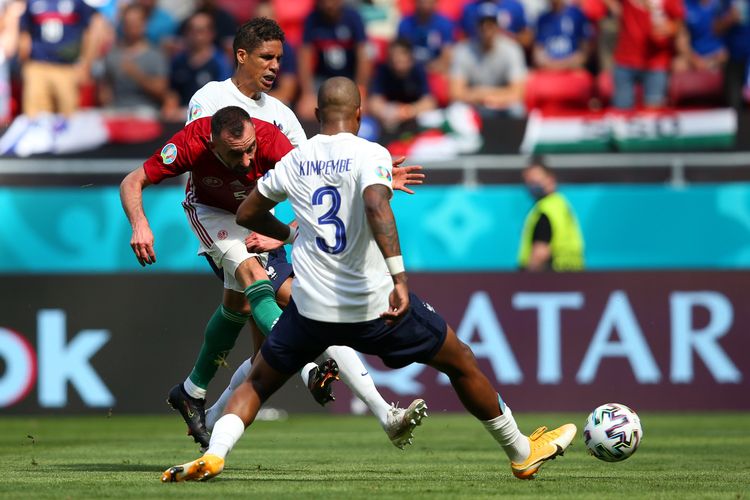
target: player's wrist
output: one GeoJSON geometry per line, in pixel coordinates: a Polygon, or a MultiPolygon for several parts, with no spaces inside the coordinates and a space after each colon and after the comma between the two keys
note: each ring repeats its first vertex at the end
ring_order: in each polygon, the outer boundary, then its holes
{"type": "Polygon", "coordinates": [[[405,269],[403,261],[403,257],[400,255],[389,257],[385,259],[386,265],[392,277],[402,274],[405,276],[405,269]]]}
{"type": "Polygon", "coordinates": [[[283,244],[293,244],[293,243],[297,236],[298,230],[298,226],[297,228],[296,223],[293,227],[291,224],[288,225],[289,229],[289,235],[284,241],[283,239],[283,244]]]}

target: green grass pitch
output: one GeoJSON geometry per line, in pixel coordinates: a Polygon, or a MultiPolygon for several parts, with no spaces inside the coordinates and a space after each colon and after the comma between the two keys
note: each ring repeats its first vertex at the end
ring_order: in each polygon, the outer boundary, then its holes
{"type": "Polygon", "coordinates": [[[512,477],[507,460],[480,424],[467,415],[432,414],[416,432],[414,445],[401,452],[391,445],[374,419],[366,416],[291,415],[287,421],[256,422],[230,455],[224,473],[210,482],[161,484],[158,477],[166,467],[198,457],[196,446],[186,437],[178,416],[113,416],[0,418],[0,498],[227,498],[439,498],[597,498],[750,498],[750,413],[641,414],[645,437],[637,454],[624,462],[611,464],[598,461],[586,453],[580,434],[586,414],[518,414],[521,429],[529,434],[537,425],[555,425],[570,421],[579,425],[579,434],[567,454],[545,465],[535,481],[521,481],[512,477]]]}

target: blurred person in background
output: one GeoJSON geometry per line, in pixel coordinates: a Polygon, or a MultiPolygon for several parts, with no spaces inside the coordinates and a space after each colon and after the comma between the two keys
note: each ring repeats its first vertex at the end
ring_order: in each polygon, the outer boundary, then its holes
{"type": "Polygon", "coordinates": [[[549,0],[549,10],[540,15],[537,21],[533,56],[534,66],[539,69],[550,70],[559,70],[582,69],[586,64],[591,52],[592,27],[585,15],[576,5],[567,4],[564,0],[549,0]]]}
{"type": "Polygon", "coordinates": [[[146,12],[138,3],[127,5],[123,11],[121,21],[121,39],[105,57],[105,74],[100,86],[100,100],[103,106],[121,110],[135,111],[135,110],[156,112],[161,109],[169,89],[168,70],[168,61],[163,53],[151,45],[146,37],[146,12]]]}
{"type": "MultiPolygon", "coordinates": [[[[287,106],[291,106],[298,97],[299,89],[299,83],[297,75],[297,54],[293,47],[286,38],[282,42],[283,55],[280,62],[278,72],[272,88],[268,93],[272,96],[278,99],[287,106]]],[[[255,17],[264,17],[276,20],[275,12],[272,1],[268,0],[264,0],[259,3],[255,11],[255,17]]]]}
{"type": "Polygon", "coordinates": [[[158,6],[158,0],[133,0],[132,3],[141,7],[145,13],[146,21],[145,35],[148,40],[153,46],[158,47],[165,46],[171,50],[175,42],[175,38],[177,34],[179,25],[175,17],[166,10],[158,6]]]}
{"type": "Polygon", "coordinates": [[[684,27],[678,35],[677,42],[678,56],[674,60],[674,71],[705,70],[721,70],[728,59],[728,52],[723,41],[714,30],[714,25],[718,20],[723,8],[721,0],[685,0],[685,7],[686,11],[684,27]]]}
{"type": "Polygon", "coordinates": [[[500,113],[518,116],[523,114],[524,87],[527,76],[527,69],[522,48],[516,41],[502,33],[497,22],[498,9],[493,3],[483,3],[477,13],[479,39],[466,39],[457,45],[454,54],[450,78],[450,92],[452,101],[463,102],[475,106],[481,114],[495,114],[500,113]]]}
{"type": "Polygon", "coordinates": [[[405,39],[399,38],[390,43],[387,61],[378,66],[370,88],[369,101],[369,112],[389,130],[395,130],[409,122],[414,122],[419,114],[436,108],[436,102],[429,89],[426,72],[421,64],[415,62],[411,43],[405,39]]]}
{"type": "Polygon", "coordinates": [[[10,75],[11,59],[16,55],[18,48],[20,19],[26,8],[25,2],[21,0],[0,0],[0,127],[7,125],[11,118],[11,103],[12,99],[11,90],[11,79],[10,75]]]}
{"type": "Polygon", "coordinates": [[[184,40],[185,50],[176,56],[171,63],[169,85],[170,89],[164,103],[162,115],[167,121],[185,121],[189,102],[192,96],[201,88],[210,81],[221,81],[231,77],[233,71],[222,50],[215,45],[215,34],[213,20],[209,14],[199,10],[187,19],[184,28],[184,40]]]}
{"type": "MultiPolygon", "coordinates": [[[[193,14],[200,13],[205,13],[212,19],[215,36],[214,41],[215,45],[225,53],[228,60],[232,60],[234,56],[233,51],[233,39],[238,27],[238,22],[232,14],[220,6],[216,0],[197,0],[193,14]]],[[[184,37],[187,24],[192,15],[187,17],[180,27],[179,31],[184,37]]],[[[256,12],[256,16],[261,15],[256,12]]]]}
{"type": "Polygon", "coordinates": [[[497,9],[496,20],[502,31],[515,40],[526,50],[530,50],[533,43],[533,33],[528,24],[524,7],[522,3],[517,0],[497,0],[488,2],[487,0],[476,0],[469,3],[465,6],[461,16],[460,25],[465,35],[469,38],[476,38],[480,36],[477,28],[480,14],[483,4],[490,3],[494,4],[497,9]]]}
{"type": "Polygon", "coordinates": [[[437,0],[416,0],[415,5],[415,12],[411,15],[404,17],[401,21],[398,28],[398,38],[409,40],[413,47],[414,58],[416,62],[422,64],[428,72],[445,73],[449,70],[451,59],[451,54],[454,41],[454,22],[436,11],[437,0]]]}
{"type": "Polygon", "coordinates": [[[91,80],[91,67],[98,50],[97,38],[92,31],[92,26],[96,26],[95,20],[101,16],[96,11],[82,0],[30,0],[20,20],[19,59],[22,65],[23,94],[22,109],[24,114],[34,117],[41,113],[59,113],[68,117],[78,110],[80,98],[79,87],[91,80]]]}
{"type": "Polygon", "coordinates": [[[666,103],[669,72],[675,52],[675,37],[682,28],[682,20],[684,16],[683,0],[604,0],[608,8],[619,21],[619,31],[614,56],[615,65],[613,70],[614,90],[613,103],[616,108],[623,110],[630,110],[636,106],[635,93],[635,85],[639,81],[643,87],[643,103],[646,108],[662,108],[666,103]]]}
{"type": "Polygon", "coordinates": [[[442,107],[449,103],[449,73],[455,39],[454,36],[455,26],[453,21],[437,12],[437,0],[417,0],[415,4],[415,12],[401,20],[398,29],[398,38],[409,40],[412,44],[415,61],[425,67],[431,92],[442,107]]]}
{"type": "Polygon", "coordinates": [[[723,37],[729,51],[729,59],[726,66],[725,81],[727,99],[732,107],[739,109],[742,105],[743,84],[745,79],[747,67],[750,62],[750,0],[722,0],[723,11],[714,24],[714,29],[718,35],[723,37]]]}
{"type": "Polygon", "coordinates": [[[577,218],[567,199],[557,191],[557,183],[555,174],[544,162],[541,158],[533,158],[523,171],[522,176],[528,190],[535,202],[527,216],[523,226],[518,257],[519,268],[528,271],[580,271],[584,269],[584,242],[577,218]]]}
{"type": "Polygon", "coordinates": [[[370,75],[370,63],[367,51],[367,39],[362,18],[356,10],[344,4],[343,0],[317,0],[315,9],[307,18],[304,26],[303,43],[298,52],[298,68],[302,95],[296,109],[301,119],[313,120],[314,116],[317,89],[322,81],[333,76],[343,76],[353,79],[362,89],[367,85],[370,75]]]}

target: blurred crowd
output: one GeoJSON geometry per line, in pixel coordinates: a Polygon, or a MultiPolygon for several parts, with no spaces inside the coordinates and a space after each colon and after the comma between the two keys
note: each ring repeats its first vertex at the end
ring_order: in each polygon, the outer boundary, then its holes
{"type": "Polygon", "coordinates": [[[523,116],[529,109],[576,110],[661,108],[667,106],[746,106],[750,98],[750,0],[358,0],[0,0],[0,124],[21,113],[31,117],[48,111],[68,116],[82,107],[133,111],[176,122],[185,121],[190,96],[208,81],[230,78],[235,63],[231,43],[237,26],[256,15],[275,18],[286,32],[285,55],[272,94],[294,108],[301,120],[313,118],[316,88],[327,76],[342,75],[354,78],[366,96],[366,113],[386,129],[396,129],[423,113],[459,102],[473,106],[480,115],[523,116]]]}

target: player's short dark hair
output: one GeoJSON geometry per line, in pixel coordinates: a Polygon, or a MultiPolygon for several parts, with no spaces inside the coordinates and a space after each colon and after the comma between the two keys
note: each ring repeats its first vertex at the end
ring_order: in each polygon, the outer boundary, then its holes
{"type": "Polygon", "coordinates": [[[259,17],[250,20],[239,27],[233,41],[233,50],[236,55],[238,49],[243,49],[249,53],[253,51],[260,46],[264,42],[277,40],[284,43],[285,38],[284,33],[276,21],[265,17],[259,17]]]}
{"type": "Polygon", "coordinates": [[[250,116],[246,110],[237,106],[229,106],[220,109],[211,117],[211,133],[214,138],[219,138],[223,130],[227,130],[232,137],[237,138],[241,137],[244,131],[246,122],[251,121],[250,116]]]}

